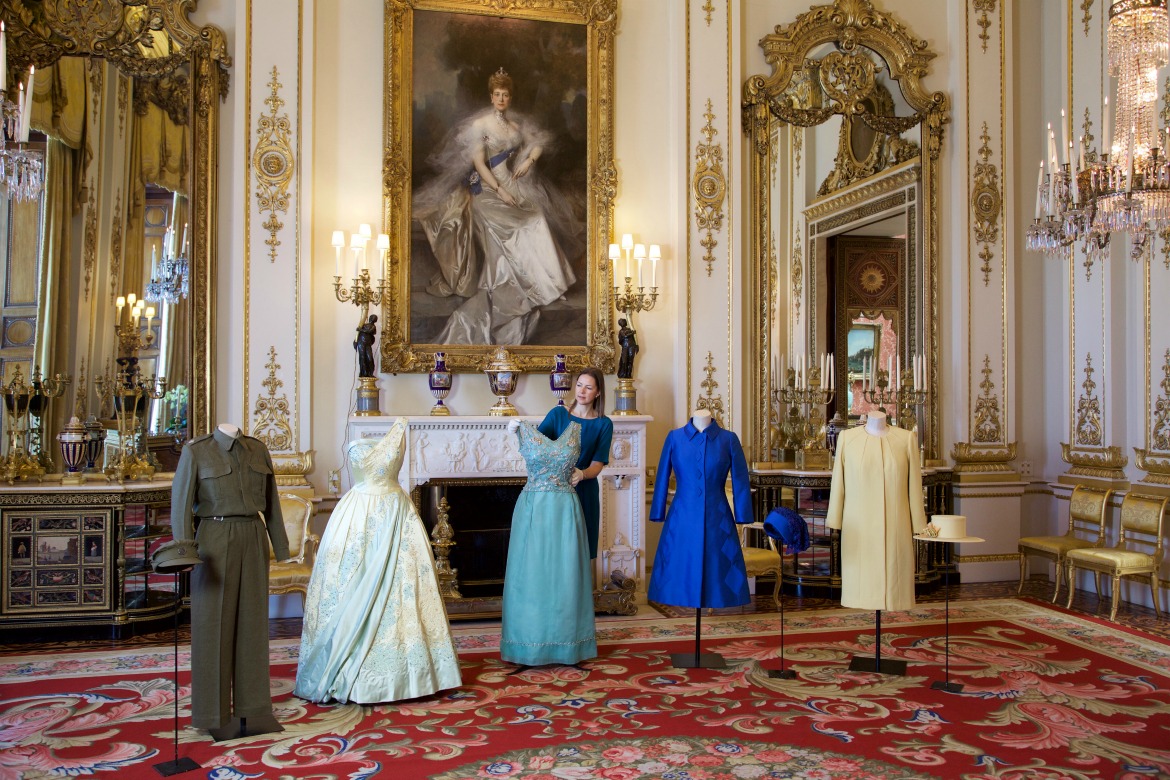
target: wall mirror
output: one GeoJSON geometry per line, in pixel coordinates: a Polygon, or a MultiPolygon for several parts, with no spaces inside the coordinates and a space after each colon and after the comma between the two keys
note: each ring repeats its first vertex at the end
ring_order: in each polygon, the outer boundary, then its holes
{"type": "Polygon", "coordinates": [[[751,405],[745,437],[754,461],[771,461],[784,443],[770,391],[781,359],[791,360],[791,353],[835,355],[830,371],[837,391],[826,413],[853,417],[873,406],[860,397],[863,366],[912,370],[914,355],[925,355],[921,381],[927,390],[925,403],[903,424],[916,425],[927,458],[937,458],[939,440],[937,384],[938,164],[949,101],[944,93],[927,91],[922,82],[935,55],[898,20],[876,9],[870,0],[840,0],[813,7],[759,42],[771,72],[748,78],[743,89],[743,123],[749,139],[749,249],[752,299],[761,302],[749,312],[751,405]]]}
{"type": "Polygon", "coordinates": [[[34,67],[30,142],[44,154],[44,188],[37,199],[16,199],[7,189],[0,200],[4,241],[1,368],[6,383],[18,364],[26,378],[34,365],[47,374],[71,374],[72,382],[47,415],[45,437],[48,444],[70,415],[110,418],[113,402],[96,392],[96,377],[119,381],[129,356],[137,358],[143,375],[162,374],[171,397],[150,403],[149,434],[177,441],[209,431],[213,421],[215,276],[219,105],[227,94],[229,58],[223,31],[190,20],[195,3],[183,0],[104,0],[80,5],[66,0],[0,0],[0,17],[6,25],[8,99],[13,100],[34,67]],[[154,310],[154,318],[130,318],[130,295],[154,310]]]}

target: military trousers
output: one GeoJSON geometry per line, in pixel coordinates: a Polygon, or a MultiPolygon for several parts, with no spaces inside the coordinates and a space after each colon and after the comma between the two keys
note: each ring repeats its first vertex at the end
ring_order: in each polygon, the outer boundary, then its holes
{"type": "Polygon", "coordinates": [[[191,572],[191,710],[193,727],[212,730],[225,725],[234,717],[247,718],[271,714],[269,658],[268,593],[269,546],[265,526],[257,515],[246,517],[200,518],[196,538],[202,563],[191,572]]]}

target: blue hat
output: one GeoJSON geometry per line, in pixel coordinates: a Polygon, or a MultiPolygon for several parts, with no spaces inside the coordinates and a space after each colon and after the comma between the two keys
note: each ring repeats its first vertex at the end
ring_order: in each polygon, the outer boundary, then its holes
{"type": "Polygon", "coordinates": [[[801,552],[809,548],[810,544],[807,523],[801,515],[791,509],[781,506],[774,509],[769,513],[763,524],[765,532],[772,538],[782,540],[788,554],[801,552]]]}

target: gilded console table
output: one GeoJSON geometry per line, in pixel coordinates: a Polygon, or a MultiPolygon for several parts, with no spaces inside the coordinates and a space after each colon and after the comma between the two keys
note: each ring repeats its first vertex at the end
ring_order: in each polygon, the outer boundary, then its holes
{"type": "MultiPolygon", "coordinates": [[[[756,520],[762,522],[773,508],[783,505],[799,513],[808,523],[811,546],[808,550],[785,559],[782,577],[782,590],[789,595],[839,599],[841,586],[840,571],[841,565],[839,531],[825,527],[825,518],[832,479],[831,471],[798,470],[794,468],[758,468],[751,471],[750,479],[753,490],[753,506],[756,520]]],[[[934,591],[943,580],[943,573],[950,570],[952,582],[958,582],[950,545],[933,545],[916,541],[916,592],[923,593],[934,591]]],[[[953,476],[950,468],[927,468],[922,470],[925,510],[928,518],[934,514],[951,514],[953,510],[953,476]]]]}

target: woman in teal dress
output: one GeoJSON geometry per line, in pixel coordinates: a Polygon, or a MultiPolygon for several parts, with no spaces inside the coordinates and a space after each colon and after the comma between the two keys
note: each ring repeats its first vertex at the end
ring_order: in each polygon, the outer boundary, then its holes
{"type": "Polygon", "coordinates": [[[540,432],[551,438],[557,438],[574,421],[581,426],[581,449],[572,480],[583,511],[588,541],[589,559],[597,558],[599,537],[600,503],[598,476],[609,460],[613,429],[612,421],[605,416],[604,377],[597,368],[587,367],[577,375],[574,392],[574,402],[571,408],[559,405],[550,410],[539,426],[540,432]]]}
{"type": "Polygon", "coordinates": [[[502,660],[524,667],[548,664],[574,664],[597,655],[593,610],[592,588],[583,515],[570,481],[580,450],[581,425],[572,423],[555,441],[544,436],[529,421],[515,421],[509,428],[518,434],[520,452],[524,459],[529,477],[514,510],[509,543],[503,595],[500,653],[502,660]]]}

